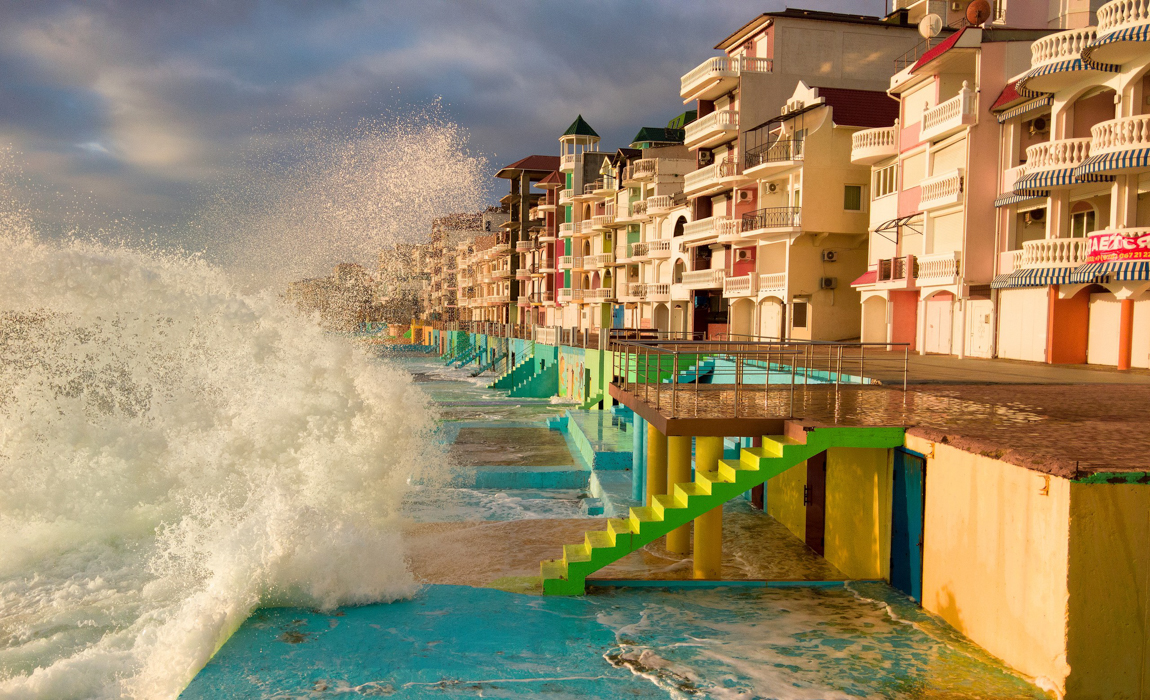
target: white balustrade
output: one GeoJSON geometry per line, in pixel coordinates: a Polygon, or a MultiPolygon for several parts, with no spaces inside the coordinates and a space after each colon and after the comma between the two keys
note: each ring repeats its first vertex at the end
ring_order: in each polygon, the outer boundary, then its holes
{"type": "Polygon", "coordinates": [[[1069,169],[1075,168],[1091,154],[1091,138],[1079,138],[1077,139],[1060,139],[1033,145],[1027,148],[1026,174],[1031,174],[1042,171],[1069,169]]]}
{"type": "Polygon", "coordinates": [[[1140,149],[1150,147],[1150,115],[1139,115],[1102,122],[1092,127],[1089,154],[1094,155],[1131,149],[1140,149]]]}
{"type": "Polygon", "coordinates": [[[744,72],[772,72],[772,60],[767,58],[750,58],[746,57],[734,58],[727,56],[722,56],[708,59],[681,77],[681,95],[685,95],[700,84],[714,78],[735,77],[744,72]]]}
{"type": "Polygon", "coordinates": [[[725,109],[716,111],[699,118],[685,127],[685,143],[689,146],[701,140],[725,133],[737,133],[739,126],[739,113],[732,109],[725,109]]]}
{"type": "Polygon", "coordinates": [[[774,291],[780,291],[785,289],[786,279],[786,272],[780,272],[778,273],[765,273],[759,275],[759,292],[774,291]]]}
{"type": "Polygon", "coordinates": [[[955,170],[922,180],[920,184],[920,208],[924,210],[956,203],[961,201],[964,185],[964,174],[963,169],[955,169],[955,170]]]}
{"type": "Polygon", "coordinates": [[[1097,22],[1097,35],[1101,37],[1114,31],[1143,24],[1150,22],[1150,0],[1113,0],[1099,7],[1096,14],[1097,22]]]}
{"type": "Polygon", "coordinates": [[[712,269],[708,270],[703,270],[684,272],[682,276],[682,284],[687,287],[693,289],[716,289],[722,287],[724,279],[724,270],[720,269],[712,269]]]}
{"type": "Polygon", "coordinates": [[[895,126],[866,129],[856,132],[852,136],[852,146],[851,159],[853,163],[862,164],[870,164],[877,161],[897,154],[897,134],[895,126]]]}
{"type": "Polygon", "coordinates": [[[1051,63],[1080,58],[1082,50],[1096,39],[1096,27],[1085,27],[1056,33],[1040,38],[1032,43],[1031,48],[1032,57],[1031,64],[1032,69],[1051,63]]]}
{"type": "Polygon", "coordinates": [[[969,88],[968,83],[964,81],[962,87],[957,95],[924,112],[921,122],[921,139],[930,140],[944,137],[953,133],[962,127],[977,122],[977,109],[978,101],[976,92],[969,88]]]}
{"type": "Polygon", "coordinates": [[[730,277],[725,277],[723,284],[723,293],[724,297],[745,296],[755,293],[755,277],[750,273],[745,275],[730,277]]]}
{"type": "Polygon", "coordinates": [[[1061,238],[1029,241],[1023,243],[1021,267],[1029,269],[1037,268],[1072,267],[1085,263],[1087,254],[1087,238],[1061,238]]]}
{"type": "Polygon", "coordinates": [[[957,276],[960,267],[961,255],[959,250],[945,253],[918,257],[918,270],[917,277],[920,282],[928,282],[932,280],[951,279],[957,276]]]}

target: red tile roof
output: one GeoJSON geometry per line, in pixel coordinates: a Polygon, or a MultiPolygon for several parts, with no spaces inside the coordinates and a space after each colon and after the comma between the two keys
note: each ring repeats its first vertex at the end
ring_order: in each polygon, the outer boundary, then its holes
{"type": "Polygon", "coordinates": [[[554,171],[537,183],[537,186],[547,189],[553,187],[566,187],[566,182],[565,178],[560,171],[554,171]]]}
{"type": "Polygon", "coordinates": [[[497,173],[497,177],[514,177],[506,171],[517,171],[526,170],[530,171],[551,172],[560,169],[560,156],[532,155],[504,167],[497,173]]]}
{"type": "Polygon", "coordinates": [[[1015,101],[1022,99],[1022,96],[1017,93],[1016,86],[1016,81],[1012,81],[1005,86],[1002,92],[995,101],[990,110],[995,111],[1006,106],[1015,101]]]}
{"type": "Polygon", "coordinates": [[[926,51],[911,69],[912,73],[917,71],[922,66],[940,56],[955,45],[967,29],[964,27],[936,46],[926,51]]]}
{"type": "Polygon", "coordinates": [[[855,126],[870,128],[892,126],[899,115],[899,102],[883,92],[866,90],[818,87],[818,95],[824,99],[826,104],[832,107],[834,124],[845,126],[855,126]]]}
{"type": "Polygon", "coordinates": [[[878,273],[877,269],[872,269],[864,273],[852,282],[851,281],[851,286],[859,286],[876,282],[878,273]]]}

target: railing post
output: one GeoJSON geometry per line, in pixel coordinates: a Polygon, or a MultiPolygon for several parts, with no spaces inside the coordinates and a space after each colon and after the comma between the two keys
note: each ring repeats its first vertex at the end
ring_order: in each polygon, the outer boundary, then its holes
{"type": "Polygon", "coordinates": [[[735,377],[733,414],[736,419],[738,416],[738,410],[739,388],[741,380],[741,358],[738,352],[735,353],[735,377]]]}
{"type": "Polygon", "coordinates": [[[909,355],[909,345],[904,346],[904,357],[903,380],[903,390],[905,394],[907,387],[908,361],[909,355]]]}
{"type": "Polygon", "coordinates": [[[673,357],[672,378],[671,393],[672,391],[671,404],[671,417],[675,419],[676,415],[678,386],[679,360],[679,351],[676,349],[673,357]]]}
{"type": "Polygon", "coordinates": [[[865,355],[865,345],[860,344],[860,368],[859,383],[864,385],[865,355]]]}
{"type": "Polygon", "coordinates": [[[789,416],[787,417],[794,417],[794,408],[795,386],[795,371],[794,362],[792,362],[791,371],[790,401],[789,416]]]}
{"type": "Polygon", "coordinates": [[[836,385],[840,384],[841,380],[842,364],[844,348],[841,344],[838,347],[838,355],[836,369],[836,385]]]}

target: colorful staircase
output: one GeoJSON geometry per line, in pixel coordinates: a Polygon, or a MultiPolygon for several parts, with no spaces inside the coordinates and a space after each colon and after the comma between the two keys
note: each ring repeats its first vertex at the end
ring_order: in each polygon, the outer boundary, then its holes
{"type": "Polygon", "coordinates": [[[587,532],[583,544],[564,545],[562,559],[544,561],[540,564],[544,595],[580,595],[584,593],[587,576],[648,544],[769,479],[832,447],[887,449],[903,445],[903,427],[835,427],[806,430],[793,422],[788,432],[798,437],[776,436],[763,437],[762,447],[742,448],[739,460],[721,460],[716,471],[696,472],[696,482],[674,484],[671,494],[656,496],[650,506],[631,508],[628,519],[608,519],[606,531],[587,532]]]}
{"type": "Polygon", "coordinates": [[[492,368],[498,363],[508,356],[505,352],[504,354],[499,354],[492,360],[471,372],[470,376],[475,377],[492,368]]]}

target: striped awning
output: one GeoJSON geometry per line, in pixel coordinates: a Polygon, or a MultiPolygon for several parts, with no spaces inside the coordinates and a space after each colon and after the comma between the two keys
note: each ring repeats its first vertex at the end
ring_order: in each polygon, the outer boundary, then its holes
{"type": "Polygon", "coordinates": [[[1083,61],[1090,67],[1102,67],[1108,64],[1097,64],[1090,59],[1095,48],[1109,44],[1123,42],[1145,42],[1150,40],[1150,24],[1142,24],[1110,33],[1096,40],[1082,50],[1083,61]]]}
{"type": "MultiPolygon", "coordinates": [[[[1141,168],[1146,168],[1150,162],[1150,148],[1109,153],[1105,153],[1090,157],[1083,161],[1074,171],[1075,176],[1081,181],[1100,181],[1097,179],[1104,176],[1094,175],[1102,171],[1141,168]]],[[[1107,176],[1107,180],[1113,178],[1107,176]]]]}
{"type": "Polygon", "coordinates": [[[1050,105],[1053,103],[1053,95],[1044,95],[1006,110],[997,115],[997,122],[1003,123],[1013,118],[1050,105]]]}
{"type": "Polygon", "coordinates": [[[1031,287],[1037,287],[1069,283],[1076,268],[1067,267],[1059,268],[1041,268],[1017,270],[1007,275],[999,275],[992,280],[991,289],[997,289],[1031,287]]]}
{"type": "Polygon", "coordinates": [[[1074,270],[1070,280],[1075,283],[1095,283],[1125,281],[1143,281],[1150,280],[1150,261],[1122,261],[1118,262],[1089,263],[1080,266],[1074,270]]]}
{"type": "Polygon", "coordinates": [[[1118,72],[1121,67],[1108,64],[1094,64],[1088,65],[1080,58],[1073,58],[1048,64],[1032,70],[1019,79],[1016,84],[1016,89],[1019,95],[1027,97],[1040,97],[1045,93],[1033,91],[1026,87],[1028,82],[1035,78],[1055,73],[1091,70],[1098,70],[1108,72],[1118,72]]]}
{"type": "Polygon", "coordinates": [[[1052,187],[1075,184],[1074,169],[1065,168],[1063,169],[1041,171],[1033,174],[1025,174],[1015,182],[1012,188],[1014,193],[1022,195],[1044,190],[1048,190],[1052,187]]]}
{"type": "Polygon", "coordinates": [[[1049,196],[1049,191],[1031,191],[1033,192],[1018,193],[1003,195],[997,198],[994,202],[995,208],[1005,206],[1019,202],[1042,198],[1049,196]]]}

